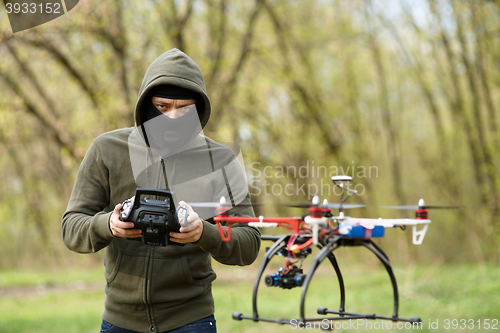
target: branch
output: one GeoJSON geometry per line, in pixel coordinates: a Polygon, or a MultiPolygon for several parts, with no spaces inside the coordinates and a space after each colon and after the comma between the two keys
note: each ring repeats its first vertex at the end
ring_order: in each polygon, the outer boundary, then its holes
{"type": "Polygon", "coordinates": [[[98,104],[95,92],[93,90],[85,81],[82,74],[73,66],[67,57],[63,55],[61,51],[59,50],[47,40],[39,40],[27,39],[23,37],[18,36],[16,39],[26,44],[34,46],[43,48],[54,55],[56,59],[69,73],[77,82],[81,87],[87,94],[91,100],[94,106],[97,108],[98,104]]]}
{"type": "Polygon", "coordinates": [[[66,148],[73,157],[78,160],[83,159],[83,154],[76,146],[73,140],[65,130],[63,124],[52,116],[46,115],[35,106],[24,93],[18,84],[8,75],[0,70],[0,78],[2,78],[16,95],[21,99],[27,111],[33,115],[47,128],[52,132],[58,144],[62,147],[66,148]]]}
{"type": "MultiPolygon", "coordinates": [[[[169,37],[174,46],[182,51],[186,52],[184,42],[183,34],[188,21],[193,11],[193,0],[189,0],[187,4],[187,9],[183,16],[178,13],[177,7],[174,0],[170,0],[169,4],[172,12],[171,18],[167,15],[161,15],[162,19],[165,23],[164,28],[165,28],[165,32],[169,37]]],[[[163,3],[156,3],[157,12],[161,13],[164,5],[163,3]]]]}
{"type": "Polygon", "coordinates": [[[255,0],[255,5],[249,19],[240,49],[238,60],[231,71],[232,75],[228,81],[222,84],[226,89],[223,90],[219,104],[219,117],[210,121],[210,126],[213,128],[217,128],[217,124],[222,118],[223,113],[227,106],[230,105],[236,91],[237,82],[239,78],[244,64],[248,58],[250,51],[250,46],[252,42],[254,34],[256,20],[262,8],[263,0],[255,0]]]}
{"type": "Polygon", "coordinates": [[[61,113],[53,111],[57,109],[56,108],[53,102],[48,95],[44,92],[42,88],[32,71],[28,69],[27,65],[19,58],[15,49],[7,43],[4,44],[10,52],[15,61],[21,69],[21,73],[23,73],[33,85],[37,91],[42,97],[47,105],[47,109],[52,112],[54,117],[61,113]]]}
{"type": "Polygon", "coordinates": [[[123,27],[121,2],[120,0],[116,0],[116,26],[117,28],[116,33],[110,33],[106,35],[111,44],[118,55],[120,60],[121,76],[121,84],[126,101],[128,105],[132,104],[130,91],[128,83],[128,74],[126,64],[126,52],[127,42],[123,27]]]}
{"type": "MultiPolygon", "coordinates": [[[[214,56],[214,60],[212,64],[212,67],[207,76],[207,86],[212,86],[218,76],[221,69],[221,64],[223,56],[223,50],[225,43],[226,39],[225,32],[227,20],[226,9],[226,0],[221,0],[219,9],[220,13],[220,19],[218,27],[218,35],[216,39],[215,47],[215,51],[211,52],[214,56]]],[[[216,33],[211,29],[211,35],[215,40],[214,34],[216,33]]],[[[207,2],[208,6],[213,3],[209,0],[207,2]]],[[[209,24],[213,21],[209,20],[209,24]]]]}
{"type": "MultiPolygon", "coordinates": [[[[308,111],[308,115],[313,119],[323,138],[323,141],[327,144],[329,151],[337,157],[341,147],[342,137],[339,133],[335,139],[330,132],[332,132],[328,124],[323,117],[324,110],[326,109],[319,95],[320,89],[316,89],[312,80],[308,81],[308,86],[306,86],[297,79],[297,75],[293,76],[292,74],[297,71],[297,67],[292,68],[291,54],[290,48],[287,43],[290,38],[287,32],[288,30],[283,27],[282,20],[280,20],[272,7],[264,0],[264,5],[273,23],[279,48],[283,58],[282,64],[283,68],[283,72],[288,79],[292,84],[292,89],[296,91],[301,100],[308,111]],[[311,94],[311,90],[315,92],[311,94]]],[[[302,51],[298,51],[301,60],[300,65],[307,67],[305,72],[312,73],[307,56],[302,51]]]]}
{"type": "MultiPolygon", "coordinates": [[[[440,114],[439,108],[431,88],[424,78],[425,69],[417,57],[412,57],[408,49],[400,35],[398,30],[395,26],[392,21],[388,20],[385,16],[379,15],[380,21],[387,27],[398,43],[409,66],[415,66],[414,72],[420,85],[422,92],[426,99],[432,116],[433,117],[440,143],[445,143],[445,134],[440,114]]],[[[418,35],[422,34],[421,28],[419,28],[409,10],[404,6],[405,13],[410,20],[410,23],[418,35]]],[[[442,153],[446,153],[447,151],[442,144],[440,145],[442,153]]]]}

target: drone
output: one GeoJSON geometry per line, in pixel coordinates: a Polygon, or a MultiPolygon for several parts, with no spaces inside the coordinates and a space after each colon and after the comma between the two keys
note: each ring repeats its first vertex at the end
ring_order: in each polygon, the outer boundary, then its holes
{"type": "Polygon", "coordinates": [[[273,228],[280,227],[288,229],[292,233],[285,235],[262,235],[260,239],[275,242],[266,250],[254,283],[252,301],[253,314],[249,316],[238,312],[233,312],[232,319],[240,321],[244,319],[282,324],[317,322],[326,320],[377,319],[415,323],[422,323],[419,317],[403,318],[399,316],[399,296],[397,283],[392,266],[386,254],[371,239],[384,237],[386,228],[400,228],[404,230],[408,226],[412,226],[412,243],[421,246],[431,221],[428,217],[428,210],[438,208],[459,208],[459,206],[442,206],[426,205],[423,199],[419,200],[418,205],[396,206],[381,206],[388,209],[415,210],[415,218],[384,219],[380,218],[361,218],[346,216],[344,210],[365,207],[360,204],[348,204],[344,202],[358,192],[345,186],[346,182],[352,181],[352,177],[344,175],[331,177],[335,186],[341,188],[340,203],[330,203],[325,199],[321,204],[319,197],[315,196],[310,203],[286,205],[292,207],[307,208],[309,212],[301,217],[255,217],[229,216],[228,211],[231,207],[224,197],[217,203],[189,203],[194,207],[216,207],[217,216],[213,217],[223,241],[230,241],[232,223],[245,223],[251,226],[261,228],[273,228]],[[364,247],[371,251],[381,262],[389,275],[393,292],[393,311],[391,316],[347,312],[345,308],[345,288],[342,274],[333,251],[343,246],[350,247],[364,247]],[[265,276],[264,280],[267,287],[278,287],[282,289],[302,288],[299,309],[299,318],[288,319],[260,317],[257,305],[257,294],[264,272],[271,260],[276,255],[285,257],[285,265],[276,273],[265,276]],[[340,292],[340,305],[338,311],[322,307],[317,308],[317,315],[324,315],[328,317],[305,318],[305,300],[308,289],[315,272],[322,262],[328,259],[337,276],[340,292]],[[304,274],[301,264],[304,259],[312,254],[313,246],[319,249],[313,260],[308,272],[304,274]],[[334,216],[331,209],[338,209],[338,215],[334,216]]]}

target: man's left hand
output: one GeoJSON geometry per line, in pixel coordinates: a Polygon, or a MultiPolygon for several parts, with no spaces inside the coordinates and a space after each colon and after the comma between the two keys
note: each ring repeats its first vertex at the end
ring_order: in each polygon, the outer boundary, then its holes
{"type": "Polygon", "coordinates": [[[180,201],[179,205],[184,207],[188,209],[187,225],[180,228],[179,232],[169,232],[170,240],[182,244],[188,243],[192,243],[199,240],[203,232],[203,221],[200,219],[198,213],[194,212],[193,208],[184,201],[180,201]]]}

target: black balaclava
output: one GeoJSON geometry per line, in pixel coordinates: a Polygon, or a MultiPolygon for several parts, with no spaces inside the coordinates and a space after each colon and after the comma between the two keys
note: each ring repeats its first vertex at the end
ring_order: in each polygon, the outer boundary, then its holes
{"type": "Polygon", "coordinates": [[[143,130],[146,135],[149,145],[153,148],[165,158],[180,151],[198,135],[202,130],[200,122],[199,112],[203,112],[204,109],[203,100],[200,94],[187,89],[171,85],[161,85],[153,88],[146,97],[143,104],[142,123],[143,130]],[[154,96],[163,98],[176,99],[192,99],[196,100],[195,107],[191,107],[190,111],[180,117],[173,119],[165,115],[156,108],[152,101],[154,96]]]}

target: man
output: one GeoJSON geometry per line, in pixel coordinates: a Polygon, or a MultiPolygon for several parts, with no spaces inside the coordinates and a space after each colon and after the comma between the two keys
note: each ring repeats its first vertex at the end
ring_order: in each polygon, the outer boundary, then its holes
{"type": "Polygon", "coordinates": [[[163,54],[150,65],[143,80],[135,110],[135,127],[116,130],[99,136],[91,145],[80,167],[67,209],[62,218],[62,236],[67,248],[79,253],[90,253],[105,249],[106,300],[101,332],[175,332],[180,329],[184,332],[215,332],[214,305],[210,284],[217,277],[211,267],[211,257],[222,263],[232,265],[249,265],[256,259],[260,245],[260,234],[257,229],[243,225],[232,229],[231,242],[223,242],[217,228],[210,219],[215,215],[213,208],[192,209],[188,202],[217,201],[224,195],[233,207],[229,212],[253,217],[253,210],[247,205],[250,201],[243,170],[234,153],[229,148],[203,136],[201,130],[210,118],[211,108],[201,71],[194,61],[176,48],[163,54]],[[188,209],[188,225],[180,228],[179,232],[172,232],[166,237],[185,246],[170,245],[160,247],[126,239],[141,237],[141,230],[133,228],[133,223],[121,221],[119,217],[121,202],[134,196],[138,187],[170,190],[174,192],[174,201],[188,209]]]}

